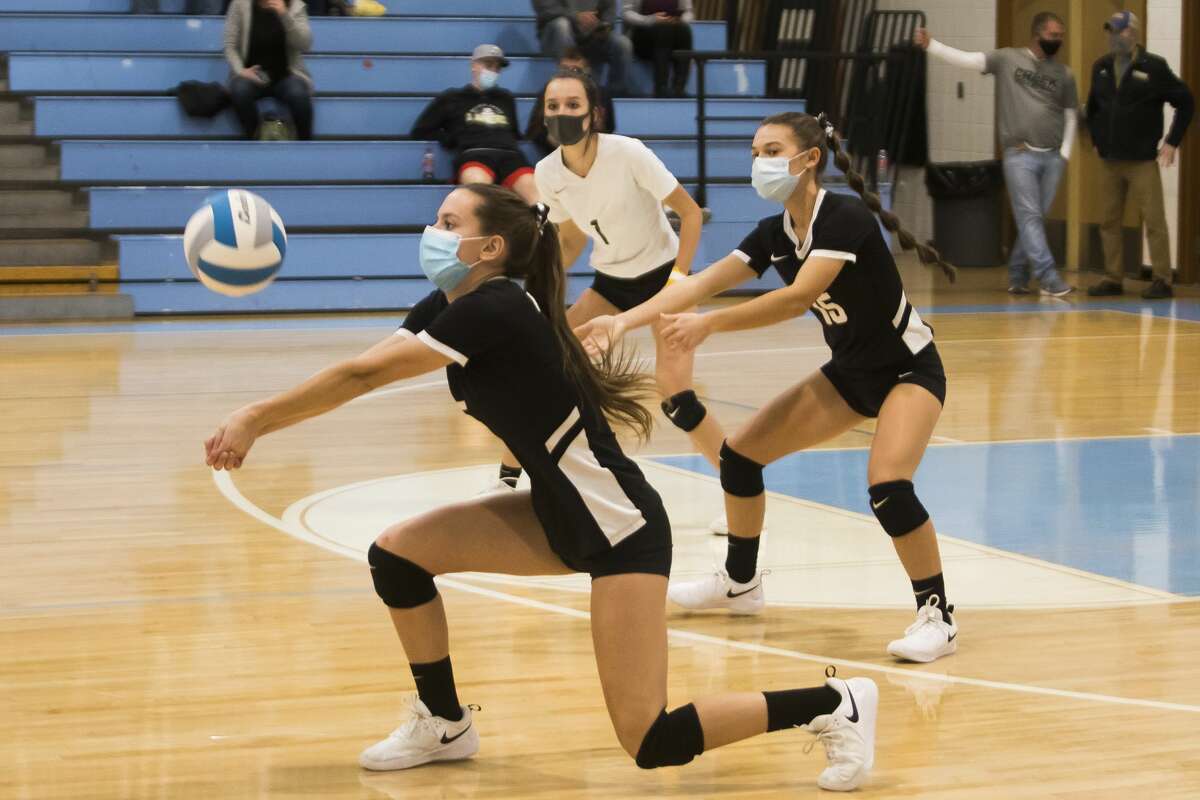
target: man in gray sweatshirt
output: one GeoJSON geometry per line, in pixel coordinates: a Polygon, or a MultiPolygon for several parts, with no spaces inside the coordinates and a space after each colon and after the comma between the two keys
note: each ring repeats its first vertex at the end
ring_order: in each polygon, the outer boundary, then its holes
{"type": "Polygon", "coordinates": [[[935,41],[925,29],[918,29],[914,41],[936,59],[996,76],[996,116],[1005,177],[1018,234],[1009,262],[1009,293],[1027,295],[1031,268],[1043,295],[1062,297],[1074,290],[1060,276],[1045,233],[1045,215],[1053,202],[1074,141],[1078,100],[1076,83],[1069,69],[1054,58],[1065,37],[1065,23],[1050,11],[1034,16],[1029,45],[982,52],[964,52],[935,41]]]}
{"type": "Polygon", "coordinates": [[[628,76],[632,66],[633,51],[631,41],[615,29],[618,0],[533,0],[533,7],[536,13],[538,33],[543,53],[558,60],[567,47],[577,46],[592,65],[607,64],[606,85],[612,96],[619,97],[628,95],[628,76]]]}

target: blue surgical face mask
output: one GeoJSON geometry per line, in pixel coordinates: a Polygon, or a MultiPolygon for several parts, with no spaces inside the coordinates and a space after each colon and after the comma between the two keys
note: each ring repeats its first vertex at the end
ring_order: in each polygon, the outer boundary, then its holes
{"type": "Polygon", "coordinates": [[[450,292],[465,279],[472,267],[479,263],[466,264],[459,259],[458,250],[462,241],[485,238],[490,238],[485,236],[463,237],[453,232],[427,226],[420,240],[419,259],[424,274],[443,292],[450,292]]]}
{"type": "Polygon", "coordinates": [[[798,154],[792,158],[780,157],[756,157],[753,162],[751,176],[752,185],[761,197],[781,203],[785,202],[791,195],[799,183],[801,176],[808,170],[807,166],[798,174],[793,175],[789,171],[790,162],[804,154],[798,154]]]}
{"type": "Polygon", "coordinates": [[[481,68],[479,76],[479,84],[482,90],[489,90],[498,84],[500,76],[499,72],[481,68]]]}

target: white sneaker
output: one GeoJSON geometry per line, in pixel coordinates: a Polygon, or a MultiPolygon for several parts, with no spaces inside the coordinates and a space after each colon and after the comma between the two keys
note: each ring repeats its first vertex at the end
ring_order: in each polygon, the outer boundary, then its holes
{"type": "Polygon", "coordinates": [[[877,685],[869,678],[853,678],[847,681],[830,676],[825,683],[841,695],[842,701],[832,713],[818,716],[802,728],[813,733],[825,748],[828,765],[820,774],[817,782],[821,788],[832,791],[852,791],[867,781],[874,765],[875,733],[879,694],[877,685]]]}
{"type": "Polygon", "coordinates": [[[433,715],[419,699],[413,698],[407,719],[385,739],[365,749],[360,756],[359,763],[365,769],[377,771],[400,770],[415,767],[429,762],[467,759],[475,755],[479,748],[479,736],[472,724],[472,708],[464,705],[462,720],[452,721],[433,715]]]}
{"type": "MultiPolygon", "coordinates": [[[[942,610],[938,607],[941,599],[936,595],[931,595],[924,606],[919,609],[916,621],[906,629],[904,637],[889,643],[887,647],[888,653],[898,658],[914,662],[927,663],[956,652],[958,631],[956,623],[945,623],[942,610]]],[[[953,606],[947,610],[953,614],[953,606]]]]}
{"type": "Polygon", "coordinates": [[[497,493],[510,492],[515,492],[516,488],[497,477],[493,481],[477,492],[476,496],[481,497],[497,493]]]}
{"type": "Polygon", "coordinates": [[[766,604],[762,583],[763,571],[758,572],[749,583],[740,583],[731,579],[725,571],[721,570],[701,579],[692,581],[670,582],[667,595],[673,603],[689,610],[727,609],[734,614],[751,615],[760,613],[766,604]]]}

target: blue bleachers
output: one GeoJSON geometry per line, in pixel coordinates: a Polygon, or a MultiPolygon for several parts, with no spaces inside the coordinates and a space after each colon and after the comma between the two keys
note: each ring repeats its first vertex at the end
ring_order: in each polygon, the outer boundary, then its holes
{"type": "MultiPolygon", "coordinates": [[[[451,16],[474,17],[525,17],[532,16],[530,0],[439,0],[393,0],[387,4],[387,16],[451,16]]],[[[0,13],[130,13],[133,0],[0,0],[0,13]]],[[[160,0],[160,7],[164,13],[182,13],[185,0],[160,0]]]]}
{"type": "MultiPolygon", "coordinates": [[[[221,52],[224,17],[14,14],[5,16],[0,27],[0,51],[131,52],[150,50],[168,52],[221,52]]],[[[312,19],[313,53],[424,53],[467,54],[482,41],[497,44],[508,54],[533,55],[541,53],[533,19],[500,17],[490,19],[421,17],[399,17],[359,18],[317,17],[312,19]]],[[[704,50],[725,49],[725,24],[721,22],[698,22],[693,24],[694,48],[704,50]]]]}
{"type": "MultiPolygon", "coordinates": [[[[452,176],[452,154],[431,143],[418,141],[302,142],[265,142],[243,141],[208,142],[152,141],[64,141],[61,145],[61,179],[66,181],[138,184],[200,182],[211,184],[420,181],[422,156],[428,146],[434,146],[436,179],[447,182],[452,176]]],[[[714,179],[746,179],[750,168],[749,137],[737,140],[712,140],[707,145],[707,174],[714,179]]],[[[698,176],[698,145],[694,139],[654,140],[646,142],[673,174],[685,178],[698,176]]],[[[530,164],[540,158],[533,145],[522,145],[530,164]]]]}
{"type": "Polygon", "coordinates": [[[0,13],[83,13],[87,14],[110,13],[129,13],[132,6],[131,0],[0,0],[0,13]]]}
{"type": "MultiPolygon", "coordinates": [[[[183,113],[174,97],[36,97],[34,119],[36,136],[52,138],[227,138],[241,134],[231,113],[222,114],[211,120],[192,118],[183,113]]],[[[398,98],[324,98],[315,101],[315,134],[317,138],[396,138],[405,136],[430,97],[398,98]]],[[[635,137],[695,136],[695,100],[616,99],[615,109],[621,133],[635,137]]],[[[804,101],[745,98],[709,101],[707,108],[709,115],[762,117],[783,111],[804,111],[804,101]]],[[[709,121],[707,131],[712,136],[751,136],[757,125],[754,121],[709,121]]],[[[522,125],[527,121],[534,99],[518,98],[518,110],[522,125]]]]}
{"type": "MultiPolygon", "coordinates": [[[[172,54],[102,53],[12,53],[9,57],[9,90],[20,93],[160,93],[170,91],[184,80],[223,82],[228,79],[228,67],[222,55],[210,53],[172,54]]],[[[326,55],[307,58],[317,94],[362,95],[413,94],[427,96],[452,85],[463,85],[469,81],[468,59],[461,56],[346,56],[326,55]]],[[[719,96],[761,97],[765,92],[766,76],[764,63],[756,61],[711,61],[705,76],[707,93],[719,96]]],[[[536,95],[556,70],[553,61],[543,58],[512,58],[510,67],[503,72],[502,85],[517,95],[536,95]]],[[[651,81],[648,65],[636,61],[631,83],[636,91],[648,95],[651,81]]],[[[688,90],[694,93],[695,74],[691,76],[688,90]]]]}

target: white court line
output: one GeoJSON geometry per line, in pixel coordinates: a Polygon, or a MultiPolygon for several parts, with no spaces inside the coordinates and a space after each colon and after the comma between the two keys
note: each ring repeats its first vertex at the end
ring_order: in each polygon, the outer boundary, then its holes
{"type": "MultiPolygon", "coordinates": [[[[676,629],[668,629],[668,634],[676,639],[825,665],[829,664],[850,669],[922,678],[930,681],[1108,704],[1200,714],[1200,706],[1066,690],[926,672],[852,660],[840,659],[753,643],[742,642],[676,629]]],[[[217,488],[234,506],[268,526],[294,537],[355,560],[365,561],[364,554],[351,548],[321,539],[264,511],[243,495],[234,483],[228,471],[213,471],[213,479],[217,488]]],[[[441,586],[518,605],[584,620],[591,619],[588,612],[518,596],[475,585],[463,580],[438,577],[441,586]]]]}
{"type": "Polygon", "coordinates": [[[1173,436],[1180,435],[1173,431],[1161,428],[1153,427],[1145,427],[1142,429],[1158,436],[1173,436]]]}

